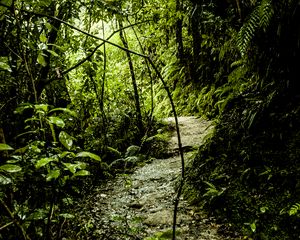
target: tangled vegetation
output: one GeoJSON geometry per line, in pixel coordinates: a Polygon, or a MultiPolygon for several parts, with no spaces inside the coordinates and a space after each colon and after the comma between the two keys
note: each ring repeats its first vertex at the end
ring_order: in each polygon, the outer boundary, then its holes
{"type": "Polygon", "coordinates": [[[163,134],[165,127],[158,120],[173,114],[167,89],[171,94],[179,115],[197,115],[216,121],[216,129],[201,148],[186,172],[185,196],[249,239],[297,239],[300,234],[299,228],[300,200],[299,150],[300,139],[298,70],[299,54],[299,2],[295,0],[208,0],[199,1],[193,0],[128,0],[72,1],[0,0],[0,239],[59,239],[64,228],[75,217],[72,212],[72,204],[79,198],[89,193],[92,187],[118,172],[118,163],[124,163],[130,149],[135,152],[129,155],[142,161],[152,156],[164,157],[167,136],[163,134]]]}

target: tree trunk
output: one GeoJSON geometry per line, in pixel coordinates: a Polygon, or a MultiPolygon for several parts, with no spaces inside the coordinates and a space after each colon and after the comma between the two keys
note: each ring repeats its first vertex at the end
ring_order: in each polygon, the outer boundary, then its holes
{"type": "Polygon", "coordinates": [[[195,5],[193,2],[194,9],[193,7],[193,12],[191,18],[191,26],[193,42],[193,58],[191,70],[191,76],[192,78],[195,82],[198,81],[198,75],[199,77],[198,71],[197,69],[200,63],[201,42],[201,38],[199,26],[200,24],[201,6],[200,5],[196,3],[195,5]]]}
{"type": "MultiPolygon", "coordinates": [[[[180,63],[183,63],[184,61],[184,51],[182,35],[182,27],[183,23],[181,15],[177,20],[176,23],[176,35],[177,51],[177,55],[180,61],[180,63]]],[[[180,1],[181,0],[176,0],[176,11],[177,13],[181,13],[182,11],[182,5],[180,1]]]]}
{"type": "MultiPolygon", "coordinates": [[[[132,59],[130,53],[126,51],[126,54],[130,71],[134,93],[134,97],[136,110],[137,118],[137,124],[139,131],[139,137],[141,138],[144,132],[143,127],[142,116],[141,112],[139,96],[137,84],[134,69],[132,59]]],[[[125,48],[128,48],[128,43],[124,35],[124,33],[122,29],[120,32],[120,37],[123,44],[125,48]]],[[[123,25],[122,21],[119,21],[120,29],[124,28],[123,27],[123,25]]]]}
{"type": "MultiPolygon", "coordinates": [[[[44,49],[43,54],[47,65],[41,69],[40,73],[39,80],[36,85],[38,99],[45,88],[48,104],[53,105],[57,107],[66,107],[70,102],[70,98],[67,89],[66,84],[64,79],[59,76],[58,70],[53,72],[57,75],[56,80],[50,82],[49,78],[49,74],[51,69],[50,66],[51,54],[44,49]]],[[[61,24],[61,22],[57,21],[52,21],[51,24],[53,27],[48,36],[48,50],[52,50],[53,46],[52,44],[55,44],[61,24]]],[[[56,17],[60,19],[64,19],[67,12],[64,6],[61,6],[59,13],[56,17]]],[[[55,12],[56,6],[54,3],[52,6],[52,15],[55,16],[55,12]]]]}

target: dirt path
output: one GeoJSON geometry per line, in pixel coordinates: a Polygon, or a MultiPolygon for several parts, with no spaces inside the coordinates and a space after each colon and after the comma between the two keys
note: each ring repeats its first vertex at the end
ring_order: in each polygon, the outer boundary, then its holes
{"type": "MultiPolygon", "coordinates": [[[[122,175],[102,186],[97,189],[95,194],[86,200],[86,207],[81,210],[83,219],[85,219],[85,225],[81,229],[77,236],[86,239],[143,239],[147,240],[164,239],[170,239],[173,217],[173,201],[176,194],[174,190],[174,186],[176,179],[180,174],[181,165],[179,156],[175,156],[167,159],[157,159],[136,170],[132,175],[122,175]]],[[[205,218],[185,201],[181,200],[179,207],[177,222],[177,228],[178,230],[177,239],[202,240],[206,239],[213,240],[225,239],[224,236],[219,236],[217,232],[218,226],[209,219],[205,218]]],[[[192,117],[180,117],[179,121],[183,146],[186,151],[185,156],[187,162],[191,157],[193,149],[201,144],[205,136],[212,128],[210,122],[192,117]]],[[[170,150],[176,153],[177,145],[177,139],[175,131],[170,141],[170,150]]],[[[174,118],[169,118],[164,121],[174,125],[174,118]]]]}

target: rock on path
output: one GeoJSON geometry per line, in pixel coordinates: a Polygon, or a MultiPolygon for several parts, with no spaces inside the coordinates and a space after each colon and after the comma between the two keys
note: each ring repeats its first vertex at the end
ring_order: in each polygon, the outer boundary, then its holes
{"type": "MultiPolygon", "coordinates": [[[[103,239],[107,240],[112,239],[116,240],[119,239],[170,239],[173,219],[173,201],[176,195],[174,187],[177,178],[180,174],[181,168],[181,162],[179,156],[175,156],[167,159],[157,159],[136,170],[132,175],[120,175],[115,179],[106,183],[104,186],[100,186],[90,198],[85,200],[85,208],[81,209],[81,215],[85,223],[77,235],[77,239],[103,239]]],[[[181,200],[179,206],[177,222],[178,235],[176,239],[181,240],[185,239],[194,240],[220,240],[225,238],[217,234],[218,226],[208,219],[202,216],[202,214],[192,207],[186,201],[181,200]]],[[[180,117],[179,122],[183,147],[189,151],[193,150],[202,143],[204,137],[213,127],[209,121],[199,119],[195,117],[180,117]]],[[[170,141],[170,150],[176,152],[177,146],[177,136],[175,131],[170,141]]],[[[168,118],[164,120],[170,124],[174,124],[174,118],[168,118]]],[[[187,162],[191,156],[191,152],[189,152],[184,155],[187,162]]]]}

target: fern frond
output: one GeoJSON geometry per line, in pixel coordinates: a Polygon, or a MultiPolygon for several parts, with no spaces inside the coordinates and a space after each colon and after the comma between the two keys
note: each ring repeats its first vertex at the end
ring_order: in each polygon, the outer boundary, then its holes
{"type": "Polygon", "coordinates": [[[258,29],[261,28],[265,31],[269,25],[274,14],[272,3],[272,0],[262,0],[258,6],[254,8],[248,19],[241,28],[238,34],[237,39],[237,47],[238,47],[240,51],[243,57],[251,41],[254,37],[258,29]]]}
{"type": "Polygon", "coordinates": [[[288,212],[290,216],[295,215],[299,212],[297,211],[300,211],[300,203],[298,203],[294,204],[290,209],[289,212],[288,212]]]}
{"type": "Polygon", "coordinates": [[[273,8],[271,2],[271,0],[263,0],[261,5],[259,7],[259,13],[261,17],[260,21],[260,25],[263,29],[265,32],[270,23],[272,17],[274,13],[273,8]]]}

